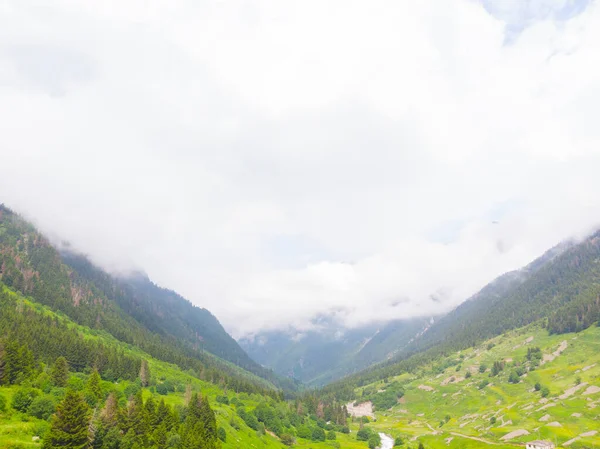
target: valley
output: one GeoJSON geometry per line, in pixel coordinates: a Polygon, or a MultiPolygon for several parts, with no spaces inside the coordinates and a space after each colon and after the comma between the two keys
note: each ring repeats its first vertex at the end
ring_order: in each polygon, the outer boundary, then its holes
{"type": "Polygon", "coordinates": [[[534,440],[548,440],[558,447],[580,449],[600,445],[600,330],[598,326],[600,279],[600,240],[596,233],[581,241],[557,246],[521,270],[500,277],[445,316],[376,324],[344,334],[331,325],[329,333],[314,332],[300,340],[281,334],[262,335],[262,344],[236,343],[209,311],[196,307],[172,291],[158,287],[141,274],[125,279],[108,274],[80,255],[59,251],[30,224],[4,207],[0,219],[0,447],[15,449],[33,447],[81,447],[65,441],[86,440],[85,446],[94,449],[157,449],[270,448],[295,447],[308,449],[349,448],[512,448],[534,440]],[[63,415],[78,418],[83,428],[65,440],[63,415]],[[259,362],[277,363],[279,374],[253,360],[242,348],[246,346],[259,362]],[[304,376],[305,383],[283,375],[288,371],[304,376]]]}

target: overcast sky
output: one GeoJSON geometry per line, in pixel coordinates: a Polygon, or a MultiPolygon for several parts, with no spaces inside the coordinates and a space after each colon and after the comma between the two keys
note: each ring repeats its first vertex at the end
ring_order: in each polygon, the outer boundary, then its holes
{"type": "Polygon", "coordinates": [[[103,266],[115,270],[144,269],[156,283],[173,289],[214,313],[235,336],[290,326],[305,329],[317,315],[333,315],[340,325],[356,326],[369,321],[438,313],[454,307],[499,274],[524,265],[561,240],[600,225],[600,9],[595,2],[560,0],[521,0],[315,1],[4,0],[0,2],[0,201],[28,217],[49,234],[65,240],[103,266]]]}

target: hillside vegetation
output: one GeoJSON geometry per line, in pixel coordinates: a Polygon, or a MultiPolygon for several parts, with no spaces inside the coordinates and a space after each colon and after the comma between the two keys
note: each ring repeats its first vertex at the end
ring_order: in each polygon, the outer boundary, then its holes
{"type": "Polygon", "coordinates": [[[333,400],[308,394],[291,401],[284,401],[279,395],[259,390],[249,392],[232,390],[224,379],[204,379],[201,371],[183,370],[178,366],[157,359],[137,347],[123,343],[106,332],[78,325],[68,318],[7,288],[0,283],[0,381],[0,448],[42,447],[89,447],[106,449],[153,448],[281,448],[287,445],[318,448],[345,447],[366,448],[367,444],[351,435],[345,407],[333,400]],[[80,430],[65,437],[65,428],[80,430]]]}
{"type": "Polygon", "coordinates": [[[375,405],[376,422],[369,425],[403,440],[406,446],[416,446],[420,441],[427,447],[451,448],[492,446],[501,448],[536,439],[545,439],[570,448],[599,447],[600,440],[600,328],[594,326],[582,332],[551,336],[538,322],[529,326],[492,339],[474,347],[439,358],[411,372],[388,378],[356,389],[353,396],[357,402],[371,400],[375,405]],[[392,403],[383,401],[389,391],[393,392],[392,403]]]}
{"type": "Polygon", "coordinates": [[[258,387],[295,389],[295,382],[280,377],[251,360],[209,311],[194,306],[176,293],[158,287],[144,277],[118,278],[95,267],[85,258],[68,252],[61,253],[31,225],[5,207],[0,205],[0,281],[25,295],[29,295],[39,302],[65,314],[79,324],[96,329],[104,330],[119,340],[139,347],[155,357],[186,368],[202,369],[207,377],[222,377],[226,374],[230,385],[250,391],[257,386],[250,383],[226,362],[230,362],[266,380],[258,387]]]}

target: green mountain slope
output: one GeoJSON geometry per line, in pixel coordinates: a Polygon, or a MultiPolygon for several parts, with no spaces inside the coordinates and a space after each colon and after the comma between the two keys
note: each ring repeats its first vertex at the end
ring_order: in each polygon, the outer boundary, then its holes
{"type": "Polygon", "coordinates": [[[484,288],[480,292],[435,323],[430,329],[400,352],[394,360],[375,366],[348,378],[341,384],[330,388],[346,388],[350,385],[356,386],[395,375],[454,351],[468,348],[484,340],[542,319],[546,320],[549,332],[554,333],[583,329],[600,320],[600,232],[596,232],[579,243],[570,242],[557,246],[523,269],[502,276],[484,288]]]}
{"type": "Polygon", "coordinates": [[[539,322],[494,338],[468,349],[440,357],[411,371],[363,386],[354,390],[353,399],[359,402],[370,401],[365,404],[381,404],[374,411],[377,421],[369,425],[372,429],[402,438],[406,444],[415,445],[421,442],[428,448],[492,447],[507,448],[537,439],[548,440],[560,446],[573,448],[598,447],[600,443],[600,426],[598,422],[600,408],[600,328],[593,326],[582,332],[559,335],[551,334],[539,322]],[[393,401],[387,403],[383,398],[387,395],[393,396],[393,401]]]}
{"type": "Polygon", "coordinates": [[[288,379],[283,379],[252,361],[233,339],[226,332],[215,317],[204,309],[196,307],[174,292],[157,287],[146,278],[123,279],[114,277],[94,266],[83,257],[67,253],[60,254],[35,228],[5,207],[0,206],[0,281],[50,307],[65,314],[80,324],[93,328],[105,330],[116,338],[139,347],[160,359],[181,365],[196,366],[198,362],[207,368],[216,368],[223,372],[231,371],[231,367],[210,354],[231,362],[281,388],[295,389],[294,383],[288,379]]]}
{"type": "MultiPolygon", "coordinates": [[[[164,449],[201,447],[205,449],[250,447],[281,448],[288,435],[300,447],[330,448],[332,439],[326,440],[325,435],[332,436],[346,447],[366,449],[366,443],[356,441],[345,433],[346,415],[340,404],[305,397],[286,403],[276,391],[265,389],[241,390],[226,381],[226,376],[206,377],[204,371],[182,370],[180,366],[159,360],[137,347],[122,342],[106,332],[77,324],[67,317],[6,287],[0,281],[0,448],[67,447],[60,443],[44,447],[54,436],[63,434],[55,432],[57,407],[63,406],[67,398],[80,397],[77,411],[68,416],[83,423],[79,428],[89,447],[107,449],[135,447],[164,449]],[[325,417],[334,424],[325,425],[325,417]],[[66,360],[64,364],[58,363],[63,356],[66,360]],[[196,404],[195,395],[201,398],[196,404]]],[[[236,367],[240,376],[254,376],[236,367]]],[[[252,382],[266,382],[256,377],[252,382]]]]}

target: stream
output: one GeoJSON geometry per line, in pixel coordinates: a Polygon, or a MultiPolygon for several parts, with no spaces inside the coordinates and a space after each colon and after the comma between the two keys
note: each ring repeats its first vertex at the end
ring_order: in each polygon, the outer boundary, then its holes
{"type": "Polygon", "coordinates": [[[381,439],[381,444],[380,449],[392,449],[394,445],[394,439],[388,435],[387,435],[383,433],[379,433],[379,435],[381,439]]]}

